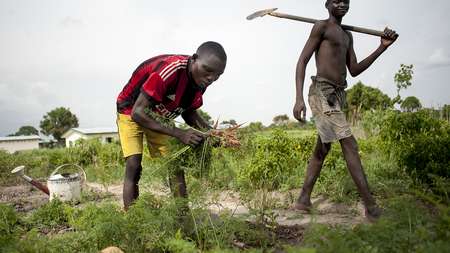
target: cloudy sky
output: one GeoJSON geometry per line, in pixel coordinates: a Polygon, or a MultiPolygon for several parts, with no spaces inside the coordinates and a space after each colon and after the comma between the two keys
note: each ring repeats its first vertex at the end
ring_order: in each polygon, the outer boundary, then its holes
{"type": "MultiPolygon", "coordinates": [[[[166,53],[192,54],[200,43],[209,40],[221,42],[228,54],[228,65],[222,77],[208,89],[205,95],[203,108],[214,118],[218,117],[222,120],[233,118],[239,122],[261,121],[268,125],[276,114],[286,114],[291,115],[295,94],[295,68],[297,60],[311,29],[310,24],[268,17],[247,21],[245,17],[255,11],[278,6],[280,12],[321,19],[327,18],[328,14],[324,6],[325,0],[290,0],[280,1],[258,0],[235,0],[219,1],[203,0],[181,1],[122,1],[0,0],[0,116],[0,137],[14,132],[22,125],[31,125],[37,127],[44,114],[58,106],[67,107],[79,117],[80,127],[107,127],[115,125],[115,102],[117,94],[127,82],[133,70],[143,61],[155,55],[166,53]]],[[[350,86],[359,80],[368,85],[379,88],[393,98],[396,93],[393,78],[401,63],[414,64],[415,73],[412,87],[401,95],[416,95],[425,106],[439,106],[450,103],[450,28],[450,2],[446,0],[423,1],[415,0],[380,0],[376,1],[351,1],[350,11],[343,23],[382,30],[387,25],[398,31],[400,38],[370,69],[356,78],[348,78],[350,86]]],[[[361,60],[378,46],[379,39],[371,36],[354,34],[356,55],[361,60]]],[[[307,71],[308,76],[315,74],[314,61],[310,61],[307,71]]]]}

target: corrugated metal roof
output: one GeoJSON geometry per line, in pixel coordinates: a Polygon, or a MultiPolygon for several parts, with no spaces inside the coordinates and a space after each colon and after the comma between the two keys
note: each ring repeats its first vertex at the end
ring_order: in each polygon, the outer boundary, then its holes
{"type": "Polygon", "coordinates": [[[15,141],[32,140],[39,140],[41,139],[40,136],[36,135],[31,135],[29,136],[16,136],[4,137],[0,137],[0,141],[15,141]]]}
{"type": "Polygon", "coordinates": [[[117,133],[117,127],[103,127],[101,128],[71,128],[75,131],[77,131],[84,134],[94,134],[111,133],[117,133]]]}

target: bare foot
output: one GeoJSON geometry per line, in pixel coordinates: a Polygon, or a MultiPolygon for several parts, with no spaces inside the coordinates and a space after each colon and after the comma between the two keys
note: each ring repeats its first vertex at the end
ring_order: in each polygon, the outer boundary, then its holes
{"type": "Polygon", "coordinates": [[[371,206],[373,207],[369,207],[365,208],[365,215],[367,219],[371,222],[375,222],[380,218],[382,211],[378,206],[371,206]]]}
{"type": "Polygon", "coordinates": [[[312,206],[311,202],[307,203],[298,202],[298,201],[294,203],[294,204],[290,209],[290,210],[297,211],[310,212],[312,207],[312,206]]]}

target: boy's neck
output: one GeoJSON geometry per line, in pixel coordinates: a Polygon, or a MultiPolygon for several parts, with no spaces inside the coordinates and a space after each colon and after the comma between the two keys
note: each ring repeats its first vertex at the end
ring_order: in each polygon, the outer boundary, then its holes
{"type": "Polygon", "coordinates": [[[334,24],[341,25],[342,23],[342,18],[344,17],[336,17],[332,15],[330,15],[328,21],[334,24]]]}

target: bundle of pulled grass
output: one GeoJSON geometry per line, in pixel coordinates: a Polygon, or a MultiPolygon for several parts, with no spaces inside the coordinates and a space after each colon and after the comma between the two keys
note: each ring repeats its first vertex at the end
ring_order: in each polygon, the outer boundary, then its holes
{"type": "MultiPolygon", "coordinates": [[[[225,129],[217,129],[218,123],[218,119],[211,130],[204,131],[193,129],[206,135],[206,137],[202,143],[194,147],[181,143],[177,138],[170,138],[168,142],[168,155],[163,160],[163,164],[162,168],[164,168],[171,172],[182,169],[191,173],[195,177],[201,177],[209,174],[211,164],[212,148],[220,146],[227,147],[239,147],[241,144],[237,136],[237,131],[242,124],[225,129]]],[[[169,127],[175,127],[175,120],[165,118],[149,109],[145,109],[145,113],[157,121],[164,126],[169,127]]]]}

